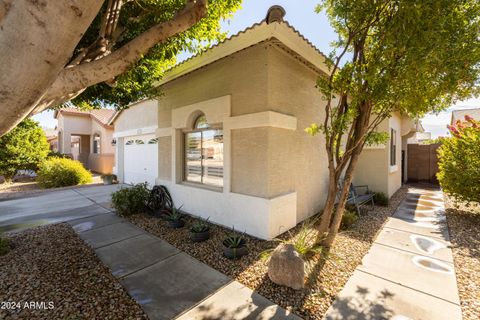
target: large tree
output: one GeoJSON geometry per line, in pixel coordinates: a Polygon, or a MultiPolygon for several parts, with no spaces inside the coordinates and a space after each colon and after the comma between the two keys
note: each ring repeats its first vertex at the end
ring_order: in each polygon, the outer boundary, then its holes
{"type": "Polygon", "coordinates": [[[0,0],[0,112],[0,136],[10,130],[27,116],[61,105],[73,99],[80,105],[97,107],[107,104],[113,104],[121,107],[136,99],[154,95],[152,84],[161,77],[163,71],[174,63],[177,53],[183,50],[196,51],[207,45],[224,37],[219,24],[221,19],[226,17],[238,8],[241,0],[210,0],[207,7],[207,0],[63,0],[56,1],[40,0],[0,0]]]}
{"type": "Polygon", "coordinates": [[[325,246],[331,246],[339,228],[356,164],[366,143],[384,143],[386,133],[377,132],[378,125],[396,111],[411,117],[419,117],[428,112],[443,110],[455,101],[478,93],[480,73],[480,4],[477,0],[325,0],[318,6],[318,11],[325,11],[339,36],[329,60],[330,76],[318,79],[318,87],[326,97],[325,116],[323,123],[313,125],[305,130],[313,135],[320,133],[325,136],[330,180],[327,201],[318,227],[325,246]],[[334,204],[339,193],[338,204],[334,204]]]}

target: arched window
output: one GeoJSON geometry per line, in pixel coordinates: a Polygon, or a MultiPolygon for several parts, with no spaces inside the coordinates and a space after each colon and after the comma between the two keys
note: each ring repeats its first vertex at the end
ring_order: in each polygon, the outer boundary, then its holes
{"type": "Polygon", "coordinates": [[[93,153],[96,154],[100,154],[101,152],[101,139],[99,134],[94,134],[93,139],[93,153]]]}
{"type": "Polygon", "coordinates": [[[185,179],[186,181],[221,187],[223,186],[223,132],[222,127],[210,125],[207,121],[206,117],[202,114],[194,121],[193,128],[185,133],[185,179]]]}

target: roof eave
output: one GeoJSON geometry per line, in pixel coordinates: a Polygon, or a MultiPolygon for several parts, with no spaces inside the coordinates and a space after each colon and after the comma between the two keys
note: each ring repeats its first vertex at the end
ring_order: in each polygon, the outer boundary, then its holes
{"type": "Polygon", "coordinates": [[[189,73],[223,58],[249,47],[269,39],[275,38],[315,67],[315,68],[329,75],[329,70],[325,63],[326,57],[303,36],[296,30],[286,22],[275,22],[268,24],[264,22],[255,25],[208,49],[202,53],[187,60],[168,71],[163,79],[155,83],[154,86],[160,86],[189,73]]]}

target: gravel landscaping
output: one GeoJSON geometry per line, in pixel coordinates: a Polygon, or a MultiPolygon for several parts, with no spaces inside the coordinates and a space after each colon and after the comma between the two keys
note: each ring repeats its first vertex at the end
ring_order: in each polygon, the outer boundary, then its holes
{"type": "Polygon", "coordinates": [[[480,319],[480,234],[479,230],[480,224],[480,205],[475,205],[467,206],[461,203],[456,206],[452,198],[447,197],[446,208],[447,221],[450,233],[453,250],[454,261],[463,317],[464,320],[476,320],[480,319]]]}
{"type": "Polygon", "coordinates": [[[101,263],[92,249],[85,244],[75,233],[70,226],[63,224],[58,224],[28,230],[8,237],[12,246],[12,250],[4,256],[0,256],[0,301],[2,305],[0,309],[0,319],[148,319],[140,307],[126,292],[119,283],[111,274],[108,268],[101,263]]]}
{"type": "MultiPolygon", "coordinates": [[[[401,188],[392,198],[388,207],[377,207],[362,216],[348,231],[344,231],[339,234],[328,256],[319,254],[312,258],[309,264],[309,271],[306,288],[298,291],[277,285],[271,282],[267,275],[267,260],[260,258],[261,253],[278,245],[277,241],[264,241],[246,236],[249,254],[236,261],[229,260],[222,255],[222,241],[229,230],[216,225],[210,224],[211,238],[205,242],[193,243],[189,238],[189,228],[196,219],[190,217],[186,217],[186,226],[181,229],[172,229],[168,227],[167,222],[143,214],[131,216],[130,221],[149,232],[165,240],[176,247],[210,266],[231,277],[274,302],[306,319],[322,319],[324,314],[369,249],[375,237],[389,216],[391,216],[407,192],[407,188],[401,188]]],[[[280,236],[284,240],[293,238],[300,231],[301,225],[280,236]]]]}

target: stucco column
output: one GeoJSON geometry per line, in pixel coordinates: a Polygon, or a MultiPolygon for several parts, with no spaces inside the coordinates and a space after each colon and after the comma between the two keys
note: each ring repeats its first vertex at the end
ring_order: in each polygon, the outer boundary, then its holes
{"type": "Polygon", "coordinates": [[[124,178],[124,139],[123,137],[119,137],[115,139],[117,140],[117,142],[115,148],[115,173],[117,176],[118,181],[123,182],[124,178]]]}
{"type": "Polygon", "coordinates": [[[62,132],[62,153],[65,154],[71,154],[71,133],[69,132],[62,132]]]}

